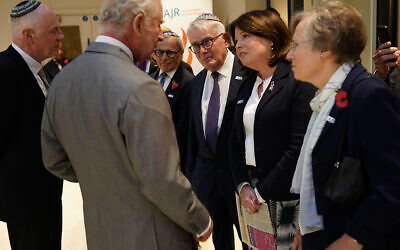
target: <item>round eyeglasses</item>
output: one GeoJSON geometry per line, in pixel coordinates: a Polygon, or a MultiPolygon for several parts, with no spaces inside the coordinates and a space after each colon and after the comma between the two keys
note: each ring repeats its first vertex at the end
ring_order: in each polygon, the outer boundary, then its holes
{"type": "Polygon", "coordinates": [[[216,36],[211,38],[207,38],[202,41],[203,42],[198,43],[194,43],[189,46],[189,48],[192,52],[196,54],[200,52],[202,46],[204,49],[208,49],[212,48],[213,45],[216,39],[217,39],[224,33],[220,33],[220,34],[216,36]]]}
{"type": "Polygon", "coordinates": [[[156,56],[160,58],[163,57],[164,53],[170,58],[174,58],[179,51],[180,50],[175,51],[171,50],[155,50],[154,52],[156,56]]]}

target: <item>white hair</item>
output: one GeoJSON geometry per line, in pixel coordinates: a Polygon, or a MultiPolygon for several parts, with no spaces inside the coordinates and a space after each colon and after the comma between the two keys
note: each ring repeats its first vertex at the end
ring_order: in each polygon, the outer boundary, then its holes
{"type": "MultiPolygon", "coordinates": [[[[158,1],[152,0],[108,0],[103,3],[101,10],[101,14],[100,19],[102,23],[107,23],[111,25],[112,32],[119,34],[123,33],[124,29],[120,30],[127,24],[127,18],[131,12],[134,16],[142,12],[145,17],[145,26],[148,27],[150,26],[152,20],[157,16],[159,9],[158,5],[158,1]]],[[[100,32],[101,34],[106,28],[108,32],[110,28],[109,25],[107,28],[100,24],[100,32]]]]}
{"type": "Polygon", "coordinates": [[[187,30],[187,33],[191,33],[190,32],[193,28],[197,28],[197,29],[210,31],[211,30],[215,32],[216,34],[225,33],[225,29],[224,25],[220,22],[215,20],[207,20],[201,19],[197,19],[193,21],[192,21],[189,26],[187,30]]]}
{"type": "Polygon", "coordinates": [[[164,38],[175,38],[178,46],[179,50],[182,50],[184,48],[183,45],[182,38],[181,40],[180,36],[173,32],[170,32],[166,31],[168,32],[163,32],[163,34],[162,34],[164,38]]]}

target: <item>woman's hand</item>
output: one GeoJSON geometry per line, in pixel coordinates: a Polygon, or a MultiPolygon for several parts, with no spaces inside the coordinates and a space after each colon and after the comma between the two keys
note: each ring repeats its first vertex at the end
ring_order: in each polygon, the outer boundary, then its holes
{"type": "Polygon", "coordinates": [[[333,242],[326,250],[359,250],[363,248],[363,246],[359,244],[356,240],[347,234],[343,234],[340,238],[333,242]]]}
{"type": "Polygon", "coordinates": [[[258,201],[258,200],[255,193],[253,189],[250,185],[244,185],[240,191],[240,197],[243,208],[245,208],[246,212],[250,214],[252,214],[256,213],[261,205],[258,201]]]}

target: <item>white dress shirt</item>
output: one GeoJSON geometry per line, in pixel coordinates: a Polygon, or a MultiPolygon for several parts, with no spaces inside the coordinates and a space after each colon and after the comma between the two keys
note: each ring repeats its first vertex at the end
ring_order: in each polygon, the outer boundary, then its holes
{"type": "Polygon", "coordinates": [[[272,74],[271,76],[263,81],[258,75],[252,91],[251,95],[246,104],[243,114],[243,121],[245,132],[245,152],[246,164],[252,166],[256,166],[255,152],[254,147],[254,124],[256,111],[259,103],[265,91],[268,87],[272,78],[272,74]],[[260,99],[258,96],[258,86],[263,82],[263,88],[260,99]]]}
{"type": "Polygon", "coordinates": [[[47,90],[45,84],[38,74],[38,73],[42,68],[43,67],[41,63],[39,62],[38,62],[25,52],[18,46],[16,44],[12,43],[11,45],[22,57],[27,64],[29,68],[34,76],[44,96],[47,96],[47,90]]]}
{"type": "Polygon", "coordinates": [[[124,44],[120,41],[114,38],[107,36],[103,35],[99,35],[98,37],[97,35],[95,42],[107,43],[108,44],[116,46],[123,50],[130,58],[133,62],[133,55],[131,50],[124,44]]]}
{"type": "MultiPolygon", "coordinates": [[[[272,74],[268,79],[262,80],[258,75],[251,94],[245,107],[243,114],[243,121],[245,132],[245,153],[246,165],[256,167],[256,163],[254,145],[254,126],[255,116],[258,105],[265,91],[269,86],[272,78],[272,74]],[[259,86],[262,82],[263,86],[262,92],[259,99],[258,95],[258,86],[259,86]]],[[[256,195],[259,202],[266,202],[261,196],[256,187],[255,190],[256,195]]],[[[248,182],[244,182],[238,185],[238,189],[239,195],[242,188],[246,185],[250,185],[248,182]]]]}
{"type": "MultiPolygon", "coordinates": [[[[233,64],[234,62],[234,56],[228,49],[228,53],[224,63],[221,67],[217,72],[219,73],[218,79],[218,83],[220,90],[220,107],[218,121],[218,132],[222,123],[222,122],[227,100],[231,78],[233,64]]],[[[205,130],[208,106],[213,88],[214,80],[212,76],[210,71],[207,71],[207,75],[206,75],[202,98],[201,103],[202,116],[204,136],[205,136],[205,130]]]]}
{"type": "MultiPolygon", "coordinates": [[[[165,92],[169,85],[169,84],[177,69],[177,68],[173,70],[168,72],[165,72],[167,75],[165,78],[165,79],[164,83],[162,87],[163,87],[163,88],[165,92]]],[[[161,75],[163,72],[160,68],[159,74],[157,80],[160,84],[161,76],[161,75]]]]}

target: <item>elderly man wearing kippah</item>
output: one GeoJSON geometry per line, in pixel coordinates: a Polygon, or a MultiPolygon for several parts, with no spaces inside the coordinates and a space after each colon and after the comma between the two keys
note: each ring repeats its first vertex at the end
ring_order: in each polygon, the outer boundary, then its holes
{"type": "Polygon", "coordinates": [[[0,73],[2,80],[0,95],[0,106],[2,117],[0,125],[0,220],[6,221],[12,250],[26,249],[33,250],[54,250],[61,249],[62,207],[61,202],[62,180],[48,173],[44,167],[42,161],[40,139],[40,127],[45,99],[49,85],[42,69],[42,61],[57,54],[59,43],[63,38],[58,21],[54,13],[43,4],[37,1],[24,1],[13,8],[10,15],[12,42],[8,49],[0,53],[0,73]]]}
{"type": "Polygon", "coordinates": [[[190,48],[204,68],[191,82],[191,90],[190,113],[187,163],[185,167],[185,172],[192,184],[193,188],[200,199],[206,206],[214,223],[213,242],[216,250],[229,250],[234,249],[233,223],[239,231],[235,200],[235,190],[229,163],[228,146],[233,122],[234,112],[237,101],[237,94],[245,79],[239,71],[238,59],[228,50],[229,44],[229,37],[220,19],[211,13],[206,13],[197,17],[189,26],[187,33],[191,44],[190,48]]]}

